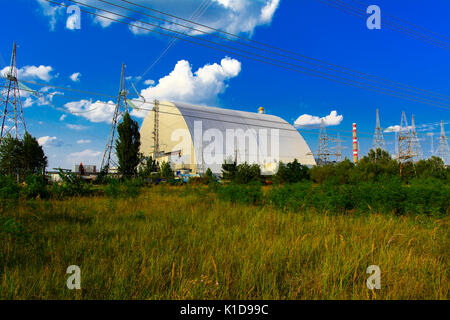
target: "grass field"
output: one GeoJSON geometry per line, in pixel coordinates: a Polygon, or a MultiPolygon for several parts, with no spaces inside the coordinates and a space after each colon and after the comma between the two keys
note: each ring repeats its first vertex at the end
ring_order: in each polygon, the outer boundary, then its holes
{"type": "Polygon", "coordinates": [[[24,200],[14,205],[3,203],[0,209],[0,298],[5,299],[449,299],[449,217],[437,218],[422,216],[401,216],[376,214],[360,215],[339,215],[316,213],[311,210],[287,213],[270,207],[250,206],[221,201],[205,187],[186,188],[182,187],[157,186],[144,190],[139,197],[114,199],[100,196],[62,200],[24,200]],[[366,267],[377,264],[381,270],[381,289],[372,291],[366,288],[366,267]],[[81,290],[68,290],[66,268],[71,265],[78,265],[81,269],[81,290]]]}

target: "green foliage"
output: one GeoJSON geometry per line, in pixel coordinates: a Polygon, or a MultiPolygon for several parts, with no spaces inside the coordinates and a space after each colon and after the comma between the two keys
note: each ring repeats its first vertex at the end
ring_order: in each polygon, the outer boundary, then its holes
{"type": "Polygon", "coordinates": [[[120,198],[134,198],[138,197],[144,184],[141,179],[126,179],[122,181],[118,179],[109,179],[108,183],[104,186],[104,192],[107,197],[115,199],[120,198]]]}
{"type": "Polygon", "coordinates": [[[59,175],[62,181],[61,183],[53,183],[51,190],[52,196],[58,198],[70,197],[79,196],[89,196],[93,194],[93,189],[91,184],[86,182],[82,180],[80,176],[74,173],[70,172],[65,172],[61,169],[57,169],[59,170],[59,175]]]}
{"type": "Polygon", "coordinates": [[[130,117],[128,111],[123,117],[122,122],[118,125],[117,129],[118,133],[118,138],[115,146],[119,164],[118,170],[123,176],[128,177],[137,176],[137,168],[140,162],[139,147],[140,149],[140,136],[138,123],[130,117]]]}
{"type": "Polygon", "coordinates": [[[235,161],[231,161],[225,160],[223,164],[222,165],[222,176],[223,180],[234,181],[235,178],[237,173],[237,162],[235,161]]]}
{"type": "Polygon", "coordinates": [[[289,163],[285,164],[281,162],[279,164],[278,170],[275,176],[275,180],[279,183],[294,183],[299,182],[303,180],[309,179],[309,170],[307,166],[301,165],[295,158],[294,161],[289,163]]]}
{"type": "Polygon", "coordinates": [[[23,145],[23,141],[22,141],[13,137],[9,135],[5,137],[4,136],[0,144],[0,168],[1,174],[8,175],[15,175],[23,173],[23,152],[24,154],[23,145]]]}
{"type": "Polygon", "coordinates": [[[116,199],[117,198],[120,196],[122,191],[121,192],[120,181],[117,179],[109,179],[108,183],[105,185],[104,190],[105,195],[108,197],[116,199]]]}
{"type": "Polygon", "coordinates": [[[163,179],[169,180],[169,181],[173,180],[174,176],[174,171],[173,171],[169,162],[163,162],[161,163],[160,172],[160,177],[163,179]]]}
{"type": "Polygon", "coordinates": [[[17,183],[16,177],[0,175],[0,198],[3,199],[8,199],[15,200],[19,198],[20,194],[20,187],[17,183]]]}
{"type": "Polygon", "coordinates": [[[218,187],[218,198],[222,200],[228,201],[232,203],[239,203],[250,204],[254,205],[262,203],[263,195],[260,183],[254,182],[246,185],[231,183],[224,186],[218,187]]]}
{"type": "Polygon", "coordinates": [[[140,164],[138,172],[138,176],[144,178],[150,178],[151,174],[159,171],[159,167],[157,161],[150,156],[146,157],[141,157],[140,164]]]}
{"type": "Polygon", "coordinates": [[[248,184],[248,183],[256,181],[257,182],[261,181],[261,170],[258,164],[254,164],[250,165],[246,162],[243,163],[237,166],[237,170],[233,179],[231,180],[235,183],[240,184],[248,184]]]}
{"type": "Polygon", "coordinates": [[[26,173],[37,174],[42,174],[47,166],[47,158],[43,150],[42,146],[40,146],[36,138],[31,136],[27,131],[24,136],[23,143],[23,163],[24,169],[26,173]]]}
{"type": "Polygon", "coordinates": [[[0,239],[2,242],[7,240],[8,237],[10,237],[18,244],[24,244],[29,242],[31,236],[30,232],[26,230],[25,226],[21,223],[12,218],[8,218],[0,217],[0,239]]]}
{"type": "Polygon", "coordinates": [[[410,185],[404,184],[399,177],[380,182],[363,182],[356,184],[341,184],[325,183],[321,185],[314,186],[307,182],[281,186],[273,188],[266,194],[266,203],[285,210],[295,211],[307,209],[313,209],[319,212],[325,212],[337,214],[352,212],[366,213],[370,212],[379,213],[391,213],[399,215],[406,214],[423,214],[437,216],[444,216],[450,213],[450,186],[437,179],[430,178],[426,180],[422,179],[414,179],[410,185]]]}
{"type": "Polygon", "coordinates": [[[26,184],[23,190],[24,193],[27,198],[34,198],[38,197],[42,198],[46,198],[49,196],[49,192],[47,188],[47,184],[43,175],[31,175],[26,178],[26,184]]]}
{"type": "Polygon", "coordinates": [[[42,174],[47,164],[47,158],[44,153],[42,146],[38,144],[37,140],[28,133],[25,133],[23,140],[16,139],[9,135],[3,138],[0,144],[0,173],[7,175],[17,175],[24,176],[28,174],[42,174]]]}

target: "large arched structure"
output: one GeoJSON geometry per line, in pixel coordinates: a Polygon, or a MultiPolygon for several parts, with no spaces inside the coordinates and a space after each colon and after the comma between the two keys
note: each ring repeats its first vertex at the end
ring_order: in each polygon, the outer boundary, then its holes
{"type": "Polygon", "coordinates": [[[160,102],[157,112],[152,111],[148,113],[141,127],[141,151],[145,156],[156,155],[157,161],[170,161],[175,169],[187,169],[195,173],[203,173],[208,167],[215,173],[220,173],[222,164],[226,161],[257,163],[261,166],[263,174],[274,174],[280,161],[287,163],[296,159],[303,165],[315,165],[315,161],[310,149],[303,138],[293,126],[277,116],[204,106],[196,106],[184,103],[160,102]]]}

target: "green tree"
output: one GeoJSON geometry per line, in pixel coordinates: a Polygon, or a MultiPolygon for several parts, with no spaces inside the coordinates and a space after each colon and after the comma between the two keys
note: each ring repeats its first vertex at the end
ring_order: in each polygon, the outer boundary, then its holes
{"type": "Polygon", "coordinates": [[[162,162],[160,170],[160,174],[161,178],[169,180],[172,180],[174,177],[174,171],[173,171],[169,162],[162,162]]]}
{"type": "Polygon", "coordinates": [[[237,173],[237,162],[235,161],[231,161],[225,160],[225,161],[222,165],[222,177],[224,180],[228,180],[232,181],[234,180],[237,173]]]}
{"type": "Polygon", "coordinates": [[[13,137],[11,135],[7,135],[1,140],[0,147],[0,170],[2,174],[7,175],[14,175],[23,173],[24,155],[24,146],[23,141],[13,137]]]}
{"type": "Polygon", "coordinates": [[[280,183],[294,183],[299,182],[305,179],[309,179],[309,171],[308,167],[301,165],[295,158],[294,161],[289,163],[285,164],[281,162],[279,164],[278,170],[274,178],[280,183]]]}
{"type": "Polygon", "coordinates": [[[24,169],[26,173],[39,174],[43,174],[46,167],[48,163],[47,158],[42,147],[38,142],[36,138],[31,136],[27,131],[24,136],[23,143],[23,163],[24,169]]]}
{"type": "Polygon", "coordinates": [[[157,161],[152,158],[152,156],[148,156],[148,157],[143,156],[140,161],[139,174],[140,177],[146,178],[150,177],[151,173],[159,171],[159,167],[157,161]]]}
{"type": "Polygon", "coordinates": [[[253,164],[251,165],[246,162],[243,163],[237,166],[237,171],[233,181],[240,184],[246,184],[252,181],[260,181],[261,175],[261,170],[259,165],[257,164],[253,164]]]}
{"type": "Polygon", "coordinates": [[[136,176],[137,172],[137,167],[140,162],[139,150],[140,146],[140,136],[138,123],[131,118],[128,112],[123,116],[122,122],[118,125],[117,129],[118,133],[118,138],[115,146],[119,164],[118,170],[123,176],[127,177],[136,176]]]}

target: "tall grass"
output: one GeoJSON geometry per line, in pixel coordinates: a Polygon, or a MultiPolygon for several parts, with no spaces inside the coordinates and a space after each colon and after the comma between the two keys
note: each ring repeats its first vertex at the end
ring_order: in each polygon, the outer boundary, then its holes
{"type": "Polygon", "coordinates": [[[164,186],[145,189],[138,197],[81,197],[62,200],[24,200],[9,206],[5,201],[0,208],[0,297],[4,299],[448,299],[449,217],[436,218],[422,215],[371,214],[367,215],[317,213],[310,209],[298,207],[294,210],[283,210],[273,206],[259,206],[223,201],[207,188],[198,186],[185,188],[164,186]],[[370,291],[366,286],[366,267],[376,264],[381,268],[381,290],[370,291]],[[69,290],[66,286],[68,265],[78,265],[81,269],[81,290],[69,290]]]}

